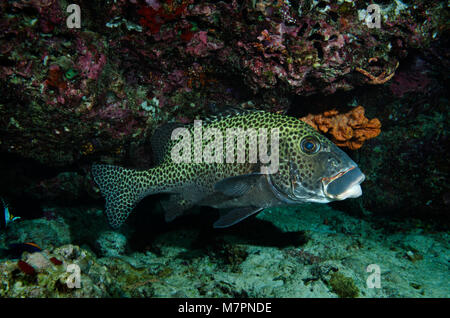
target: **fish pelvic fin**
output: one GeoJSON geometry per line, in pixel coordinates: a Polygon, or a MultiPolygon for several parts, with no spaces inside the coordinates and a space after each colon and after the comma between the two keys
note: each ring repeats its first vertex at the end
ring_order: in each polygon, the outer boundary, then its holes
{"type": "Polygon", "coordinates": [[[177,217],[182,215],[184,211],[195,205],[191,200],[184,198],[182,194],[171,194],[169,198],[165,200],[161,200],[160,202],[165,212],[165,218],[166,222],[172,222],[177,217]]]}
{"type": "Polygon", "coordinates": [[[247,207],[237,208],[233,209],[226,214],[221,216],[213,225],[214,228],[224,228],[229,227],[241,221],[246,218],[263,210],[263,208],[249,206],[251,207],[247,207]]]}
{"type": "Polygon", "coordinates": [[[120,167],[112,165],[94,164],[91,170],[94,180],[99,187],[102,194],[106,200],[106,212],[109,223],[112,227],[116,229],[120,227],[140,200],[149,194],[159,192],[152,187],[152,182],[147,171],[139,171],[120,167]]]}

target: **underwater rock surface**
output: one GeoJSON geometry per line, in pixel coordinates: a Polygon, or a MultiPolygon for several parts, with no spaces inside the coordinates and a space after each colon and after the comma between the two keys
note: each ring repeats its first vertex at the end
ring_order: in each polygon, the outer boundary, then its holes
{"type": "MultiPolygon", "coordinates": [[[[79,1],[83,12],[83,28],[70,30],[65,23],[65,1],[46,1],[3,1],[1,5],[2,19],[1,86],[3,99],[0,113],[8,126],[1,144],[2,151],[19,155],[53,167],[74,164],[95,155],[102,155],[116,162],[124,161],[130,142],[140,146],[151,129],[169,119],[190,120],[207,111],[210,104],[237,104],[250,100],[260,108],[276,111],[285,110],[290,106],[289,96],[305,96],[317,93],[328,95],[340,91],[347,91],[364,84],[382,84],[395,74],[400,60],[408,56],[410,50],[427,48],[445,32],[439,26],[446,21],[442,2],[410,1],[408,5],[395,1],[385,1],[382,6],[383,28],[368,28],[363,19],[367,5],[363,2],[330,1],[312,2],[265,1],[219,2],[170,1],[158,4],[158,10],[143,2],[121,0],[114,3],[94,4],[90,1],[79,1]]],[[[301,110],[304,105],[292,105],[301,110]]]]}
{"type": "MultiPolygon", "coordinates": [[[[448,297],[450,235],[446,232],[440,232],[383,219],[370,218],[358,219],[324,205],[305,205],[300,207],[271,209],[237,226],[231,231],[217,231],[205,230],[205,224],[185,223],[167,227],[153,237],[149,246],[133,250],[133,236],[146,236],[149,232],[128,234],[107,235],[110,245],[103,245],[100,253],[94,253],[96,241],[80,246],[75,243],[58,246],[44,243],[42,252],[24,253],[21,259],[35,268],[37,274],[26,274],[19,269],[17,260],[0,260],[1,275],[0,296],[5,297],[289,297],[448,297]],[[67,280],[72,272],[66,270],[70,264],[78,264],[81,274],[81,288],[67,288],[67,280]],[[380,288],[369,288],[367,283],[373,271],[366,272],[370,263],[380,267],[380,288]],[[127,254],[118,253],[117,246],[122,246],[124,237],[128,237],[127,254]],[[53,264],[50,258],[56,258],[61,264],[53,264]]],[[[56,236],[68,237],[67,226],[54,233],[50,242],[56,242],[56,236]]],[[[6,243],[5,234],[0,234],[0,249],[6,243]]],[[[30,232],[29,239],[36,240],[42,234],[30,232]]],[[[17,223],[18,227],[28,228],[28,223],[17,223]]],[[[105,240],[105,234],[98,233],[98,239],[105,240]]],[[[86,211],[87,207],[79,207],[80,214],[86,211]]],[[[66,208],[54,207],[61,211],[66,208]]],[[[94,225],[86,230],[94,230],[94,225]]]]}

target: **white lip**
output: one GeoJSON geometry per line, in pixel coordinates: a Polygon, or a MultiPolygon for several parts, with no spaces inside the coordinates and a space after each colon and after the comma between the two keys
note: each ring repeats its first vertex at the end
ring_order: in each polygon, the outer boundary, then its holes
{"type": "Polygon", "coordinates": [[[360,184],[355,184],[352,186],[344,192],[336,196],[336,199],[341,200],[343,200],[349,198],[356,198],[362,195],[362,190],[360,184]]]}
{"type": "Polygon", "coordinates": [[[333,177],[329,178],[324,178],[322,181],[324,192],[326,196],[335,200],[343,200],[349,198],[356,198],[362,195],[362,190],[360,184],[365,180],[365,176],[360,170],[360,169],[355,166],[339,173],[333,177]],[[336,181],[338,188],[333,189],[333,191],[329,191],[329,186],[335,182],[334,185],[336,187],[336,181]],[[339,193],[332,193],[338,191],[340,187],[345,188],[343,192],[339,193]],[[344,187],[348,186],[348,188],[344,187]],[[341,182],[341,184],[338,183],[341,182]]]}

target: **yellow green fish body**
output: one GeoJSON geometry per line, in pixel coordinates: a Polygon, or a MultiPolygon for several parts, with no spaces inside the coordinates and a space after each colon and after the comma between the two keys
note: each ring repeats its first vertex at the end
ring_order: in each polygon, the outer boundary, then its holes
{"type": "Polygon", "coordinates": [[[114,166],[97,164],[92,167],[92,174],[106,200],[106,211],[110,224],[116,228],[122,224],[139,201],[147,195],[159,193],[170,193],[169,198],[162,202],[165,212],[166,220],[169,221],[182,214],[185,210],[197,204],[227,210],[213,226],[218,227],[226,227],[232,225],[249,216],[271,206],[309,202],[324,203],[361,195],[360,183],[364,180],[364,176],[355,163],[341,150],[330,141],[307,124],[293,117],[261,111],[233,110],[190,125],[169,124],[157,131],[151,143],[158,162],[157,166],[147,170],[141,171],[114,166]]]}

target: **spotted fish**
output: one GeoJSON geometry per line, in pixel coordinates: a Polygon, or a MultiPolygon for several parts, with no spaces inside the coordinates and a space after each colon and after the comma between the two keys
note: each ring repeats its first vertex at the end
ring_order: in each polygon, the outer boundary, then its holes
{"type": "MultiPolygon", "coordinates": [[[[119,228],[140,200],[149,195],[159,193],[167,193],[169,198],[161,202],[165,211],[166,222],[172,220],[194,205],[215,207],[221,210],[221,217],[214,223],[214,227],[221,228],[230,226],[269,207],[310,202],[323,203],[357,197],[362,194],[360,184],[366,178],[354,161],[334,144],[307,124],[290,116],[262,111],[238,110],[233,109],[224,113],[203,120],[199,131],[204,132],[211,128],[225,136],[235,128],[256,132],[277,131],[277,169],[268,170],[268,162],[259,158],[255,161],[248,160],[253,139],[248,135],[244,142],[237,142],[232,148],[223,141],[222,161],[213,162],[191,161],[181,161],[173,157],[174,149],[179,145],[172,134],[176,128],[183,128],[195,135],[196,125],[167,124],[156,131],[152,139],[152,144],[156,159],[157,165],[147,170],[136,170],[111,165],[97,164],[92,165],[92,175],[106,201],[106,213],[112,228],[119,228]],[[228,150],[235,156],[242,149],[247,156],[245,161],[231,162],[224,157],[228,150]]],[[[267,154],[275,154],[275,147],[269,147],[267,154]]],[[[269,146],[275,138],[271,135],[266,139],[269,146]]],[[[208,143],[202,140],[200,149],[204,150],[208,143]]],[[[195,144],[194,137],[188,141],[195,144]]]]}

